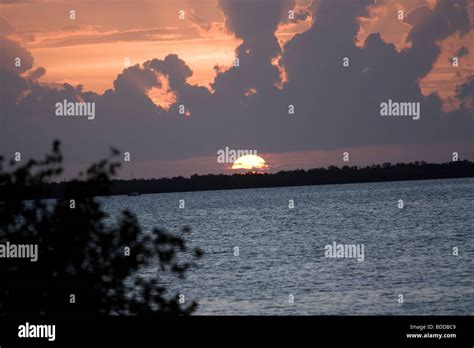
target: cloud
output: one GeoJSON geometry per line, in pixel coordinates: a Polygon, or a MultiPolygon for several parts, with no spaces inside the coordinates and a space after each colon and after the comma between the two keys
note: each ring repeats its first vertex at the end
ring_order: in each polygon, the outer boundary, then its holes
{"type": "Polygon", "coordinates": [[[430,71],[439,52],[438,40],[457,32],[464,32],[468,25],[464,21],[466,11],[464,2],[439,2],[433,10],[428,7],[414,9],[417,13],[408,15],[412,28],[408,36],[412,42],[412,46],[399,52],[393,44],[385,42],[379,33],[369,34],[361,48],[357,46],[354,39],[359,29],[358,18],[367,16],[371,1],[347,2],[321,1],[315,9],[316,18],[313,27],[287,43],[281,62],[285,67],[289,81],[284,91],[292,103],[303,106],[302,115],[316,114],[318,116],[308,118],[305,129],[299,129],[302,140],[300,146],[311,142],[313,146],[326,147],[389,143],[418,143],[451,141],[459,135],[465,136],[462,127],[468,127],[470,121],[468,113],[458,114],[456,118],[446,118],[440,107],[441,103],[437,95],[425,97],[421,93],[418,81],[430,71]],[[422,117],[419,121],[408,123],[403,120],[386,120],[379,116],[379,104],[388,99],[421,103],[422,117]],[[350,58],[350,68],[344,68],[341,61],[345,57],[350,58]],[[433,31],[434,23],[438,23],[442,29],[433,31]],[[311,80],[310,88],[301,88],[311,80]],[[458,24],[447,24],[453,22],[452,18],[458,19],[458,24]]]}
{"type": "Polygon", "coordinates": [[[186,10],[186,18],[200,29],[204,31],[210,31],[212,27],[212,23],[199,16],[194,9],[190,9],[186,10]]]}
{"type": "MultiPolygon", "coordinates": [[[[42,48],[49,47],[65,47],[69,46],[124,42],[151,41],[187,40],[196,38],[199,36],[196,28],[192,26],[178,28],[155,28],[134,30],[112,31],[105,32],[99,31],[95,28],[81,28],[77,27],[55,33],[34,34],[35,45],[42,48]]],[[[32,33],[24,33],[23,36],[27,36],[31,38],[32,33]]]]}
{"type": "Polygon", "coordinates": [[[5,18],[1,17],[0,18],[0,34],[1,36],[5,36],[11,34],[15,32],[15,28],[8,23],[5,18]]]}
{"type": "Polygon", "coordinates": [[[226,28],[236,36],[245,40],[253,37],[266,36],[273,36],[278,25],[288,13],[288,10],[293,9],[295,4],[294,1],[276,0],[264,0],[256,2],[246,1],[219,0],[218,5],[224,13],[226,28]]]}
{"type": "Polygon", "coordinates": [[[34,70],[29,72],[29,75],[31,79],[36,80],[42,77],[46,73],[46,69],[42,67],[40,67],[34,70]]]}
{"type": "Polygon", "coordinates": [[[226,28],[238,38],[242,40],[242,44],[237,47],[236,56],[239,60],[239,66],[218,74],[212,86],[218,95],[225,96],[236,96],[235,102],[240,102],[249,89],[255,89],[261,96],[273,92],[275,85],[281,81],[280,70],[272,64],[272,59],[281,54],[281,49],[275,34],[278,26],[288,14],[288,10],[293,9],[295,5],[294,1],[279,0],[275,1],[264,0],[256,2],[245,1],[239,2],[228,0],[219,0],[218,5],[224,13],[226,28]]]}
{"type": "Polygon", "coordinates": [[[181,89],[185,84],[187,78],[191,77],[193,73],[189,66],[175,54],[171,54],[166,56],[164,60],[156,59],[151,60],[144,63],[144,67],[145,67],[167,76],[171,88],[177,91],[181,89]]]}
{"type": "Polygon", "coordinates": [[[125,94],[129,93],[133,94],[137,93],[142,94],[147,91],[153,87],[160,87],[160,83],[155,74],[154,74],[149,70],[141,68],[139,65],[136,65],[125,69],[122,73],[118,75],[116,80],[114,82],[114,87],[116,92],[125,94]]]}
{"type": "Polygon", "coordinates": [[[311,17],[311,7],[309,6],[300,5],[296,5],[293,10],[294,12],[294,19],[290,19],[288,15],[286,22],[287,21],[298,22],[307,20],[307,19],[311,17]]]}
{"type": "MultiPolygon", "coordinates": [[[[465,22],[466,2],[454,0],[444,2],[440,0],[434,7],[417,8],[406,17],[412,27],[406,38],[413,43],[400,51],[378,33],[368,35],[362,45],[357,45],[356,38],[360,29],[360,17],[368,17],[373,1],[319,1],[311,7],[313,23],[307,31],[297,34],[281,48],[274,34],[295,2],[281,1],[236,2],[227,0],[218,2],[224,15],[226,28],[242,41],[235,51],[240,64],[217,74],[211,90],[189,84],[193,71],[181,58],[171,53],[162,59],[155,58],[123,70],[114,81],[113,88],[102,94],[86,92],[79,86],[63,85],[62,89],[48,87],[5,68],[16,88],[15,95],[24,95],[18,102],[9,106],[7,119],[8,133],[0,136],[0,147],[8,152],[20,148],[28,153],[38,152],[49,147],[51,140],[60,137],[74,160],[86,162],[92,157],[99,157],[111,144],[131,153],[132,161],[175,160],[213,155],[226,146],[237,149],[257,149],[259,153],[276,153],[315,150],[341,150],[359,147],[395,145],[403,146],[436,144],[437,150],[441,144],[464,144],[462,150],[469,149],[472,144],[472,80],[457,88],[457,98],[463,102],[460,107],[450,112],[443,112],[441,98],[434,93],[424,97],[418,80],[428,73],[439,55],[439,41],[451,35],[462,35],[470,24],[465,22]],[[64,99],[94,101],[96,105],[96,119],[92,121],[54,117],[54,103],[64,99]],[[420,102],[421,118],[415,121],[410,118],[384,118],[380,116],[380,103],[389,99],[402,102],[420,102]],[[177,98],[167,109],[154,104],[147,94],[152,88],[167,89],[177,98]],[[280,89],[274,86],[281,80],[280,68],[286,71],[288,81],[280,89]],[[344,56],[350,59],[349,67],[342,66],[344,56]],[[295,115],[288,114],[288,105],[294,105],[295,115]],[[179,112],[181,105],[187,111],[184,115],[179,112]],[[161,76],[167,80],[166,88],[161,82],[161,76]],[[279,56],[278,67],[271,63],[279,56]]],[[[7,48],[9,57],[21,50],[26,57],[28,52],[19,46],[10,44],[7,48]]]]}
{"type": "Polygon", "coordinates": [[[186,19],[197,29],[201,36],[206,38],[213,37],[218,37],[225,33],[225,27],[223,22],[210,21],[204,18],[197,14],[197,12],[193,9],[186,9],[186,19]]]}
{"type": "Polygon", "coordinates": [[[469,54],[469,50],[466,46],[462,46],[462,48],[461,46],[457,52],[456,51],[456,56],[458,57],[462,57],[468,54],[469,54]]]}
{"type": "Polygon", "coordinates": [[[28,91],[28,82],[19,75],[32,68],[33,62],[33,56],[17,42],[9,39],[5,36],[14,32],[14,28],[3,18],[0,17],[0,51],[1,55],[0,64],[0,79],[1,83],[0,94],[0,104],[2,107],[2,112],[6,117],[16,112],[15,106],[17,101],[28,91]]]}
{"type": "Polygon", "coordinates": [[[461,85],[456,88],[456,97],[461,101],[463,108],[470,109],[474,109],[474,75],[472,75],[469,80],[468,80],[463,84],[461,85]]]}
{"type": "Polygon", "coordinates": [[[471,26],[469,15],[467,11],[467,0],[439,0],[434,8],[426,6],[416,8],[415,10],[408,14],[406,22],[414,26],[408,35],[407,40],[419,45],[439,41],[458,31],[463,36],[468,32],[471,26]]]}
{"type": "Polygon", "coordinates": [[[244,55],[248,51],[252,58],[258,60],[262,59],[267,60],[279,53],[280,49],[275,36],[275,32],[280,22],[286,17],[289,10],[294,8],[294,1],[280,0],[264,0],[256,2],[252,2],[248,1],[238,2],[230,0],[219,0],[218,5],[222,10],[224,14],[226,28],[238,38],[242,39],[243,43],[237,50],[240,55],[244,55]]]}
{"type": "Polygon", "coordinates": [[[8,39],[6,36],[0,35],[0,51],[2,54],[0,61],[0,69],[11,72],[16,73],[22,73],[32,68],[33,62],[33,57],[30,52],[21,46],[18,42],[8,39]]]}

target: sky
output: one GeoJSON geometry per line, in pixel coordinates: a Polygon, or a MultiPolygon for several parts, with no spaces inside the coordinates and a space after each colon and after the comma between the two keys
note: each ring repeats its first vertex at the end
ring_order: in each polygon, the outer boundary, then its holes
{"type": "Polygon", "coordinates": [[[258,0],[115,0],[93,1],[26,0],[22,1],[0,0],[0,154],[9,158],[19,151],[23,159],[38,158],[48,152],[54,139],[62,140],[67,176],[71,176],[94,161],[107,155],[110,145],[130,154],[130,161],[124,162],[120,176],[145,178],[212,173],[232,173],[232,163],[219,163],[217,154],[222,149],[254,150],[265,159],[271,172],[334,165],[363,165],[377,163],[422,161],[449,162],[456,151],[461,159],[473,159],[474,71],[474,0],[258,0]],[[389,101],[420,104],[420,117],[381,117],[381,103],[389,101]],[[57,116],[56,105],[64,101],[94,103],[95,118],[57,116]]]}

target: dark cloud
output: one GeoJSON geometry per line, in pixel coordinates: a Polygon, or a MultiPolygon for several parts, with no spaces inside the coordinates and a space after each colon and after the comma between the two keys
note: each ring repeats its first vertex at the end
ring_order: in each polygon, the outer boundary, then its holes
{"type": "Polygon", "coordinates": [[[256,2],[247,0],[241,1],[223,0],[219,0],[218,3],[224,14],[226,28],[238,38],[242,39],[243,43],[237,48],[237,56],[242,59],[247,61],[246,63],[258,64],[267,63],[272,58],[281,52],[280,47],[277,41],[275,34],[278,25],[287,15],[288,10],[294,8],[294,1],[278,0],[264,0],[256,2]]]}
{"type": "Polygon", "coordinates": [[[171,88],[177,91],[181,89],[186,83],[186,79],[192,76],[193,72],[186,63],[175,54],[169,54],[164,60],[156,59],[151,60],[144,63],[144,67],[155,71],[164,75],[168,78],[169,82],[171,88]]]}
{"type": "Polygon", "coordinates": [[[25,49],[17,42],[9,39],[3,36],[0,36],[0,51],[2,56],[0,60],[0,69],[14,73],[22,73],[32,68],[33,62],[33,57],[30,52],[25,49]]]}
{"type": "Polygon", "coordinates": [[[368,1],[339,2],[321,1],[315,9],[315,20],[311,29],[297,36],[285,46],[282,62],[286,69],[289,81],[284,91],[288,98],[302,112],[305,119],[304,127],[298,131],[301,136],[299,148],[311,142],[314,147],[339,147],[383,143],[423,143],[451,141],[464,132],[460,131],[469,125],[469,114],[464,114],[455,119],[443,117],[440,98],[434,94],[424,98],[419,87],[419,78],[425,76],[431,69],[441,50],[436,42],[455,32],[465,30],[466,24],[462,19],[466,11],[461,2],[438,1],[437,5],[432,11],[428,7],[415,10],[424,20],[412,20],[413,28],[409,35],[413,46],[398,53],[393,44],[386,44],[378,33],[369,35],[361,49],[355,45],[354,40],[359,28],[356,18],[367,15],[368,1]],[[421,119],[416,121],[405,119],[385,119],[380,116],[380,103],[389,99],[405,102],[421,102],[421,119]],[[433,17],[443,29],[432,34],[433,17]],[[350,58],[350,67],[344,68],[341,63],[344,57],[350,58]],[[460,20],[458,24],[443,24],[452,21],[449,15],[460,20]]]}
{"type": "Polygon", "coordinates": [[[433,9],[426,7],[418,7],[412,12],[408,14],[406,21],[413,26],[405,41],[412,43],[412,48],[403,51],[404,65],[409,69],[411,74],[415,75],[419,78],[426,76],[433,66],[435,60],[441,52],[440,41],[455,33],[459,33],[463,37],[469,30],[471,25],[467,9],[467,0],[439,0],[433,9]]]}
{"type": "Polygon", "coordinates": [[[307,5],[309,6],[296,6],[290,10],[294,11],[293,12],[293,18],[289,18],[289,13],[284,16],[283,17],[281,21],[283,23],[288,23],[292,22],[293,23],[301,21],[304,21],[309,18],[312,14],[312,10],[311,5],[307,5]]]}
{"type": "Polygon", "coordinates": [[[9,39],[5,36],[15,31],[5,19],[0,17],[0,82],[0,103],[4,119],[0,121],[5,125],[5,119],[10,115],[14,115],[16,111],[16,103],[28,90],[28,84],[26,80],[19,75],[31,69],[33,62],[33,56],[17,42],[9,39]]]}
{"type": "Polygon", "coordinates": [[[217,76],[212,86],[218,95],[225,97],[236,97],[235,102],[240,102],[248,89],[255,88],[261,96],[271,92],[275,85],[280,79],[280,72],[278,68],[271,64],[271,60],[282,52],[275,34],[278,24],[287,16],[288,10],[294,8],[294,1],[279,0],[275,1],[265,0],[254,2],[246,0],[239,2],[228,0],[221,0],[217,3],[224,13],[226,27],[238,38],[243,40],[242,44],[236,49],[236,56],[239,60],[239,66],[232,68],[224,73],[217,76]]]}
{"type": "Polygon", "coordinates": [[[29,76],[34,80],[36,80],[40,78],[46,73],[46,69],[42,67],[40,67],[34,70],[29,72],[29,76]]]}
{"type": "Polygon", "coordinates": [[[457,32],[462,36],[466,34],[471,27],[469,16],[467,9],[467,0],[441,0],[436,2],[436,6],[432,9],[426,6],[417,8],[407,15],[406,22],[413,26],[406,40],[418,45],[439,41],[447,37],[453,33],[457,32]]]}
{"type": "Polygon", "coordinates": [[[123,93],[125,96],[128,92],[133,94],[137,93],[142,94],[147,91],[153,87],[162,87],[159,81],[154,73],[147,69],[142,69],[139,65],[135,65],[126,69],[120,74],[119,74],[114,82],[114,88],[117,93],[123,93]]]}
{"type": "MultiPolygon", "coordinates": [[[[294,37],[281,49],[275,36],[275,30],[294,5],[293,1],[222,1],[218,3],[223,12],[227,29],[243,41],[235,51],[241,65],[218,73],[212,86],[213,91],[187,83],[192,71],[184,61],[174,54],[125,69],[114,81],[114,87],[101,95],[83,91],[80,86],[63,85],[62,89],[52,88],[21,77],[20,72],[0,66],[16,88],[7,90],[16,95],[23,95],[27,86],[30,92],[14,105],[10,104],[6,135],[0,138],[0,147],[11,152],[20,147],[29,152],[47,149],[52,139],[61,138],[74,161],[86,161],[99,157],[111,144],[131,153],[134,160],[182,159],[197,156],[211,156],[226,146],[238,149],[256,149],[260,152],[283,152],[320,149],[344,149],[362,146],[396,144],[433,144],[463,142],[468,149],[472,143],[472,80],[457,88],[457,97],[463,105],[455,111],[443,112],[441,98],[435,94],[423,96],[418,81],[430,71],[440,52],[439,41],[455,33],[463,34],[471,23],[466,23],[466,1],[438,1],[433,10],[428,7],[418,8],[406,18],[413,27],[408,36],[412,46],[399,52],[376,33],[369,35],[361,48],[354,43],[359,29],[358,17],[367,17],[371,1],[319,1],[311,8],[313,23],[310,29],[294,37]],[[96,119],[92,121],[54,117],[54,104],[64,99],[94,101],[96,105],[96,119]],[[409,118],[384,118],[380,116],[380,103],[389,99],[402,102],[420,102],[422,116],[416,121],[409,118]],[[148,95],[152,88],[163,88],[159,76],[168,80],[169,90],[177,99],[168,109],[155,105],[148,95]],[[281,55],[280,67],[286,71],[288,81],[280,88],[276,86],[281,80],[280,69],[271,62],[281,55]],[[185,106],[188,116],[179,114],[179,105],[185,106]],[[289,104],[295,105],[295,115],[288,115],[289,104]],[[349,58],[350,67],[343,67],[343,57],[349,58]]],[[[8,58],[24,49],[10,43],[6,48],[8,58]]]]}
{"type": "MultiPolygon", "coordinates": [[[[461,102],[463,107],[466,108],[474,109],[474,75],[472,75],[465,83],[459,86],[457,86],[456,91],[456,96],[461,102]]],[[[472,124],[471,127],[472,129],[472,124]]]]}
{"type": "Polygon", "coordinates": [[[226,0],[218,0],[218,5],[224,13],[225,19],[225,24],[228,30],[233,33],[236,37],[246,40],[256,37],[263,36],[273,36],[276,28],[281,21],[286,17],[289,9],[294,9],[295,1],[277,0],[264,0],[258,1],[244,0],[240,1],[226,0]]]}
{"type": "Polygon", "coordinates": [[[461,46],[457,52],[456,51],[456,56],[459,58],[464,56],[468,54],[469,54],[469,49],[467,47],[463,46],[462,47],[461,46]]]}

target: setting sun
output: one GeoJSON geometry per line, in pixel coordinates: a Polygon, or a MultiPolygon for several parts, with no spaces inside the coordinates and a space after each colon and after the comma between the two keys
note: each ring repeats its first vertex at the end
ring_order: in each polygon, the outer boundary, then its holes
{"type": "Polygon", "coordinates": [[[232,166],[232,169],[259,170],[264,170],[268,168],[268,166],[266,162],[262,157],[255,155],[246,155],[240,157],[236,160],[234,162],[232,166]]]}

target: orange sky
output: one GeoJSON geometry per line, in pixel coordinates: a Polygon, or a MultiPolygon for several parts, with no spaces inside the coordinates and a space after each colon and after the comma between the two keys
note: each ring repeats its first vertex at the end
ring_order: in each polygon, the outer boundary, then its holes
{"type": "MultiPolygon", "coordinates": [[[[426,95],[432,92],[437,92],[445,101],[445,109],[451,109],[448,98],[454,96],[456,86],[464,82],[469,75],[474,74],[474,28],[461,39],[459,36],[449,38],[440,43],[442,48],[441,54],[435,63],[432,70],[420,83],[423,93],[426,95]],[[450,62],[450,58],[455,56],[458,49],[463,46],[467,47],[470,50],[468,54],[460,58],[460,64],[454,73],[450,62]]],[[[360,18],[361,28],[358,37],[358,44],[362,45],[366,37],[370,34],[375,32],[379,32],[385,41],[393,43],[399,51],[408,46],[405,41],[411,26],[398,19],[398,11],[403,11],[405,15],[409,13],[420,5],[427,3],[431,6],[435,6],[436,0],[400,0],[396,1],[386,0],[378,0],[376,5],[371,7],[371,18],[360,18]]],[[[474,2],[469,2],[469,12],[472,22],[474,19],[474,2]]]]}
{"type": "MultiPolygon", "coordinates": [[[[83,84],[85,89],[101,93],[113,86],[113,80],[125,67],[125,59],[129,59],[131,65],[155,58],[163,58],[170,53],[175,53],[189,65],[194,72],[188,83],[207,86],[215,79],[215,65],[226,67],[231,66],[235,56],[235,48],[242,42],[224,30],[224,19],[214,0],[202,0],[198,1],[182,0],[147,1],[142,0],[137,2],[117,1],[94,2],[90,1],[42,1],[31,4],[0,4],[2,15],[17,29],[14,38],[31,51],[35,59],[33,68],[46,67],[46,73],[42,78],[43,82],[58,83],[83,84]],[[200,24],[199,19],[212,24],[212,28],[203,28],[200,24]],[[185,20],[179,19],[179,10],[185,10],[185,20]],[[75,11],[76,19],[69,19],[71,9],[75,11]],[[174,12],[176,16],[163,15],[174,12]]],[[[304,23],[282,26],[278,34],[281,44],[291,38],[296,32],[306,30],[310,24],[310,19],[304,23]]],[[[309,0],[298,0],[298,3],[307,4],[309,0]]]]}
{"type": "MultiPolygon", "coordinates": [[[[177,53],[194,71],[189,83],[209,86],[215,75],[214,66],[230,66],[234,58],[234,50],[241,42],[224,30],[224,18],[215,0],[163,0],[159,1],[143,0],[133,2],[120,0],[108,1],[65,1],[44,0],[32,3],[0,4],[1,14],[16,30],[14,38],[31,51],[35,59],[34,68],[41,66],[46,67],[46,74],[42,78],[43,82],[83,84],[86,89],[101,93],[112,86],[113,81],[125,66],[124,61],[128,57],[132,65],[154,58],[163,58],[170,53],[177,53]],[[179,10],[185,10],[185,19],[179,19],[179,10]],[[70,19],[70,10],[75,10],[76,19],[70,19]]],[[[421,83],[425,94],[436,91],[444,98],[454,95],[454,87],[474,71],[474,29],[462,39],[450,38],[442,43],[443,51],[433,70],[421,83]],[[461,59],[463,63],[455,74],[449,68],[449,59],[462,44],[470,49],[470,53],[461,59]]],[[[394,43],[399,50],[405,46],[404,40],[411,26],[397,19],[397,11],[402,10],[407,13],[426,0],[408,0],[388,1],[378,0],[371,10],[371,18],[360,18],[361,28],[358,36],[359,44],[372,32],[380,32],[385,41],[394,43]]],[[[277,34],[281,43],[291,38],[295,33],[303,31],[309,27],[311,19],[296,25],[281,25],[277,34]]],[[[310,0],[299,0],[297,5],[306,6],[310,0]]],[[[474,14],[474,1],[470,13],[474,14]]],[[[427,0],[429,4],[436,0],[427,0]]]]}
{"type": "MultiPolygon", "coordinates": [[[[169,53],[176,53],[194,72],[188,83],[208,86],[214,79],[216,66],[229,67],[234,59],[234,50],[242,42],[224,29],[224,18],[215,0],[150,0],[128,1],[123,0],[105,1],[72,1],[40,0],[30,3],[0,4],[0,14],[17,30],[11,37],[19,42],[31,52],[35,59],[33,68],[46,67],[46,74],[39,80],[44,83],[58,83],[83,84],[85,89],[101,93],[113,86],[113,81],[125,67],[125,59],[129,57],[131,66],[155,58],[163,59],[169,53]],[[185,19],[179,19],[179,10],[185,10],[185,19]],[[75,10],[76,19],[70,19],[70,10],[75,10]]],[[[449,97],[454,95],[455,86],[465,80],[467,76],[474,73],[474,28],[464,38],[450,37],[441,43],[442,52],[433,69],[421,83],[423,93],[438,92],[445,100],[446,108],[449,109],[449,97]],[[470,52],[460,59],[461,65],[455,73],[450,67],[449,60],[461,46],[466,46],[470,52]]],[[[425,0],[405,0],[391,1],[379,0],[371,9],[370,18],[360,18],[361,28],[357,39],[360,46],[369,34],[379,31],[384,41],[393,43],[399,51],[405,47],[405,39],[411,26],[397,19],[397,11],[402,10],[408,13],[425,0]]],[[[289,25],[281,25],[276,33],[281,45],[297,33],[308,29],[312,19],[308,17],[307,21],[289,25]]],[[[173,101],[173,96],[152,89],[148,94],[156,103],[165,106],[173,101]]],[[[301,158],[294,154],[268,155],[269,164],[286,163],[291,158],[301,158]]],[[[306,6],[311,0],[297,0],[298,6],[306,6]]],[[[470,1],[470,16],[474,19],[474,1],[470,1]]],[[[300,152],[307,163],[309,157],[308,152],[300,152]]],[[[312,159],[324,157],[321,151],[312,159]]],[[[437,0],[426,0],[429,4],[437,0]]]]}
{"type": "Polygon", "coordinates": [[[205,1],[193,2],[192,7],[190,1],[146,1],[128,2],[124,1],[82,2],[72,1],[64,3],[54,1],[29,4],[2,5],[2,14],[17,30],[15,38],[31,51],[35,59],[34,67],[42,66],[46,68],[46,74],[41,81],[48,82],[67,82],[73,84],[81,83],[88,89],[100,92],[112,87],[113,80],[125,68],[125,59],[129,58],[131,66],[153,58],[163,58],[170,53],[176,53],[195,71],[189,82],[197,84],[208,84],[213,78],[215,65],[232,65],[235,48],[240,42],[220,28],[213,28],[203,35],[202,30],[192,20],[192,11],[200,14],[206,21],[223,23],[223,18],[214,1],[205,1]],[[184,21],[177,18],[181,8],[186,11],[184,21]],[[71,9],[75,11],[76,19],[69,19],[71,9]],[[174,12],[176,16],[163,15],[174,12]]]}
{"type": "MultiPolygon", "coordinates": [[[[129,59],[131,65],[155,58],[163,58],[170,53],[175,53],[189,65],[193,71],[193,75],[188,82],[192,84],[209,85],[214,79],[216,65],[226,67],[232,64],[235,56],[234,50],[242,42],[224,30],[224,19],[214,0],[203,0],[197,1],[181,0],[147,1],[142,0],[137,2],[117,1],[94,2],[90,1],[42,1],[31,4],[0,4],[1,12],[8,22],[16,28],[14,38],[31,51],[35,59],[33,69],[41,66],[46,68],[46,74],[42,77],[43,82],[83,84],[86,90],[92,90],[100,93],[113,86],[113,80],[125,67],[125,58],[129,59]],[[200,19],[213,24],[211,28],[202,28],[199,23],[200,19]],[[179,19],[179,10],[185,10],[185,19],[179,19]],[[69,19],[71,9],[75,11],[76,19],[69,19]],[[174,12],[176,16],[163,15],[174,12]]],[[[291,38],[295,32],[307,29],[311,23],[307,21],[304,25],[283,26],[278,34],[282,43],[291,38]]],[[[304,4],[308,0],[298,0],[304,4]]]]}

